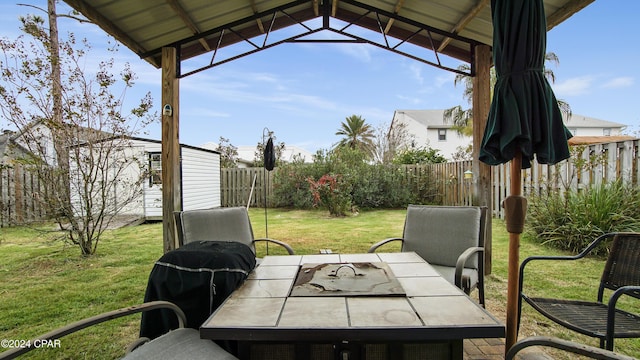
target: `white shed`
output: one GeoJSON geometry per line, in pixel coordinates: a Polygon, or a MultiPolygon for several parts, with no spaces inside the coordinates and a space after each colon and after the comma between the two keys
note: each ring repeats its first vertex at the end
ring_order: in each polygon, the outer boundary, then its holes
{"type": "MultiPolygon", "coordinates": [[[[220,177],[220,153],[212,150],[181,144],[180,148],[181,152],[182,196],[183,209],[187,210],[208,208],[221,206],[220,177]]],[[[161,161],[161,142],[153,140],[135,139],[134,146],[143,146],[145,155],[149,160],[149,169],[151,173],[149,180],[144,183],[144,217],[149,220],[162,220],[162,214],[161,161]]]]}
{"type": "MultiPolygon", "coordinates": [[[[161,141],[141,138],[128,138],[123,142],[119,142],[118,150],[113,152],[111,163],[120,162],[118,166],[122,170],[118,171],[118,181],[112,185],[108,195],[109,201],[115,205],[109,207],[118,211],[118,215],[129,216],[135,216],[145,220],[162,220],[162,179],[161,175],[162,161],[161,150],[162,146],[161,141]],[[143,173],[149,174],[140,181],[143,173]]],[[[221,206],[220,177],[220,153],[212,150],[181,144],[180,149],[181,153],[182,195],[183,210],[208,208],[221,206]]],[[[72,186],[71,196],[74,203],[79,204],[79,191],[74,191],[72,186]]],[[[76,181],[78,187],[82,185],[80,181],[76,181]]],[[[122,141],[114,138],[109,141],[122,141]]],[[[74,171],[72,170],[72,185],[74,171]]]]}

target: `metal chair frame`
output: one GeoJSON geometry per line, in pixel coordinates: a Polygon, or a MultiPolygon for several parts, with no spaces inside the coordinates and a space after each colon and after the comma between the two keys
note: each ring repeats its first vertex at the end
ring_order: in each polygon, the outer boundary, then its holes
{"type": "Polygon", "coordinates": [[[523,299],[542,315],[567,328],[585,335],[600,338],[600,347],[609,350],[613,350],[614,344],[614,338],[629,338],[640,337],[640,315],[631,313],[617,308],[618,301],[624,294],[640,299],[640,267],[638,263],[640,259],[640,233],[619,233],[603,234],[593,241],[580,253],[574,256],[532,256],[527,258],[521,263],[519,277],[518,318],[518,329],[520,325],[523,299]],[[535,261],[574,261],[584,258],[595,248],[608,239],[613,239],[610,252],[606,262],[598,289],[596,301],[571,300],[530,297],[523,292],[526,266],[535,261]],[[605,289],[613,291],[607,303],[603,302],[605,289]]]}

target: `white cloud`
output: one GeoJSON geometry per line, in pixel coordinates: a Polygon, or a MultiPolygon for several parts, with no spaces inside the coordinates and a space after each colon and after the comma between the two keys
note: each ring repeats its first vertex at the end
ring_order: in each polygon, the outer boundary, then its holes
{"type": "Polygon", "coordinates": [[[422,75],[422,65],[416,62],[411,62],[409,66],[409,69],[412,74],[419,84],[424,84],[424,78],[422,75]]]}
{"type": "Polygon", "coordinates": [[[396,95],[396,96],[398,99],[403,101],[414,105],[418,105],[422,103],[423,101],[423,99],[421,98],[413,97],[402,95],[396,95]]]}
{"type": "Polygon", "coordinates": [[[581,77],[572,78],[553,86],[554,90],[558,95],[563,96],[573,96],[587,94],[592,86],[594,80],[594,76],[583,76],[581,77]]]}
{"type": "Polygon", "coordinates": [[[610,80],[604,84],[603,83],[602,87],[607,88],[615,88],[628,87],[634,84],[634,79],[631,77],[618,77],[610,80]]]}
{"type": "Polygon", "coordinates": [[[359,60],[365,63],[371,62],[372,57],[371,53],[372,51],[372,47],[365,44],[337,44],[335,48],[341,52],[351,57],[359,60]]]}
{"type": "Polygon", "coordinates": [[[453,84],[455,80],[456,74],[451,72],[447,72],[442,75],[436,76],[435,81],[435,85],[439,88],[445,85],[449,85],[453,84]]]}

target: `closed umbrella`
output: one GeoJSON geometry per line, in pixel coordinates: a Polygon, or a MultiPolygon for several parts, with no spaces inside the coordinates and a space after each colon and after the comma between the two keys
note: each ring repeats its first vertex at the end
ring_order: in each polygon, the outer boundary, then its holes
{"type": "Polygon", "coordinates": [[[264,149],[264,166],[267,171],[270,171],[274,169],[276,160],[274,148],[273,141],[272,137],[269,137],[269,138],[266,145],[264,149]]]}
{"type": "Polygon", "coordinates": [[[490,165],[497,165],[511,161],[511,193],[504,203],[509,243],[506,351],[517,341],[517,324],[519,252],[519,241],[523,228],[526,211],[526,199],[521,196],[521,169],[529,168],[534,155],[539,163],[554,164],[568,158],[570,154],[567,140],[572,136],[563,123],[557,101],[543,71],[546,48],[546,21],[543,0],[492,0],[491,4],[493,23],[493,57],[497,78],[488,119],[480,150],[479,159],[490,165]]]}

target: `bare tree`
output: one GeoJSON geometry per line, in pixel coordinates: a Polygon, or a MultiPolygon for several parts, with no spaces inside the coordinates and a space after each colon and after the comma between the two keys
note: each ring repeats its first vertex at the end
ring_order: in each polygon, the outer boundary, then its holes
{"type": "Polygon", "coordinates": [[[238,159],[238,151],[237,147],[231,144],[228,138],[221,137],[219,139],[219,143],[216,149],[221,155],[221,168],[236,168],[238,159]]]}
{"type": "Polygon", "coordinates": [[[264,153],[266,142],[269,137],[272,139],[274,146],[273,148],[275,156],[276,161],[276,165],[282,162],[282,156],[287,145],[283,142],[276,142],[277,137],[275,136],[273,131],[268,131],[265,137],[261,141],[257,142],[256,149],[254,153],[254,161],[253,166],[258,167],[264,167],[264,153]]]}
{"type": "Polygon", "coordinates": [[[413,135],[409,134],[406,123],[399,122],[394,124],[393,122],[382,124],[376,128],[375,141],[375,162],[382,164],[391,164],[397,152],[409,146],[410,142],[413,138],[413,135]]]}
{"type": "Polygon", "coordinates": [[[55,9],[55,1],[49,0],[49,32],[43,19],[32,15],[22,18],[22,30],[26,33],[14,40],[0,39],[0,71],[2,75],[0,86],[1,113],[4,119],[18,131],[15,140],[31,153],[20,160],[31,168],[41,182],[47,185],[46,191],[38,196],[58,224],[66,231],[68,240],[79,246],[83,256],[95,253],[100,236],[113,218],[139,198],[142,190],[141,182],[146,178],[149,159],[132,145],[131,139],[155,119],[150,115],[152,100],[149,93],[127,113],[124,104],[125,91],[134,85],[135,75],[127,64],[121,69],[118,77],[113,74],[114,60],[102,60],[93,72],[86,70],[86,56],[91,48],[86,39],[78,42],[73,33],[63,40],[58,39],[55,9]]]}

